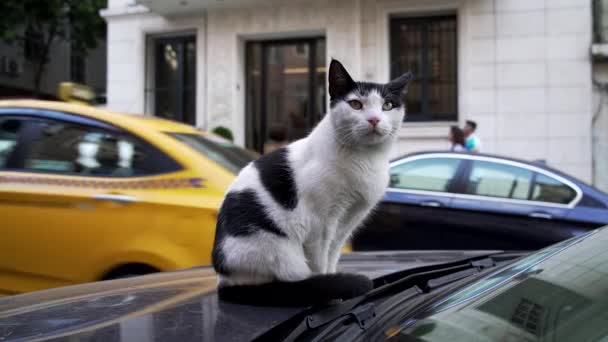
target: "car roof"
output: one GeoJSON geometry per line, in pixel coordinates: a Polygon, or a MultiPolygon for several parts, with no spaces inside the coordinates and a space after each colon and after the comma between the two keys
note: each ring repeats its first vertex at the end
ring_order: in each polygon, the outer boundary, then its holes
{"type": "Polygon", "coordinates": [[[571,175],[565,173],[546,164],[546,163],[538,161],[529,161],[522,159],[507,156],[485,153],[479,153],[459,152],[440,150],[433,150],[429,151],[424,151],[409,153],[393,159],[392,158],[391,163],[410,157],[437,154],[469,157],[481,157],[497,159],[519,163],[538,168],[543,169],[550,172],[574,182],[590,187],[593,187],[585,182],[571,175]]]}
{"type": "Polygon", "coordinates": [[[201,134],[206,134],[192,126],[178,122],[155,117],[141,115],[129,113],[122,113],[91,106],[54,101],[28,100],[2,100],[0,103],[0,109],[5,108],[28,108],[63,112],[83,116],[95,119],[119,126],[135,127],[163,132],[201,134]]]}
{"type": "Polygon", "coordinates": [[[543,163],[539,162],[529,161],[512,157],[494,154],[484,153],[457,152],[452,151],[438,150],[430,150],[426,151],[421,151],[409,153],[393,159],[390,161],[392,162],[411,157],[415,156],[431,154],[439,154],[461,156],[483,157],[499,159],[521,163],[526,164],[532,166],[544,168],[553,171],[550,167],[543,163]]]}

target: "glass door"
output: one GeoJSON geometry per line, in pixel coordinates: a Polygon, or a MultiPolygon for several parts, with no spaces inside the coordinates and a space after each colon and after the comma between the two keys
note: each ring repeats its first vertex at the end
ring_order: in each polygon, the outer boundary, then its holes
{"type": "Polygon", "coordinates": [[[156,116],[195,125],[196,121],[195,93],[196,87],[196,52],[195,35],[153,39],[153,76],[149,81],[153,82],[152,86],[147,88],[146,95],[146,103],[150,104],[152,111],[156,116]]]}
{"type": "Polygon", "coordinates": [[[292,141],[305,137],[320,119],[325,111],[325,40],[322,38],[278,41],[251,42],[247,44],[247,130],[246,143],[248,148],[256,150],[261,153],[267,153],[292,141]]]}

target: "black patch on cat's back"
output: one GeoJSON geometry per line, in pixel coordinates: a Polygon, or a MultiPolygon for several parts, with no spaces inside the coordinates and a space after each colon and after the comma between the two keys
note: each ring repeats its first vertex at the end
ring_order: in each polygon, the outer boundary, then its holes
{"type": "Polygon", "coordinates": [[[255,161],[254,164],[259,173],[262,184],[271,195],[275,201],[288,210],[292,210],[296,208],[298,202],[297,191],[293,170],[288,159],[288,149],[284,147],[264,155],[255,161]]]}
{"type": "Polygon", "coordinates": [[[277,235],[279,237],[288,237],[285,233],[272,219],[266,212],[264,206],[260,201],[254,190],[242,190],[228,193],[225,198],[219,211],[216,229],[216,234],[212,254],[212,263],[214,268],[219,274],[228,275],[231,273],[228,265],[226,265],[224,252],[221,247],[222,243],[227,236],[238,237],[243,237],[252,235],[259,231],[263,231],[277,235]]]}
{"type": "Polygon", "coordinates": [[[242,190],[244,191],[231,192],[226,196],[223,203],[218,216],[217,231],[218,234],[238,237],[251,235],[259,231],[265,231],[281,237],[288,237],[277,225],[267,213],[263,205],[259,200],[254,190],[242,190]]]}
{"type": "Polygon", "coordinates": [[[215,271],[219,274],[226,275],[230,275],[231,271],[227,265],[226,265],[224,252],[219,246],[220,239],[216,238],[214,244],[212,252],[212,264],[215,271]]]}

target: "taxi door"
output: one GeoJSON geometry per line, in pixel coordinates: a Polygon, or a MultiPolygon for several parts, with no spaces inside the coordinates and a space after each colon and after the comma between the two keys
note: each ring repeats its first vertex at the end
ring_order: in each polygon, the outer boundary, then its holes
{"type": "MultiPolygon", "coordinates": [[[[110,249],[120,250],[124,242],[154,231],[159,206],[158,189],[168,187],[190,187],[194,184],[188,179],[180,179],[180,165],[147,144],[110,125],[91,119],[53,112],[32,112],[28,119],[19,119],[0,114],[0,199],[0,216],[2,220],[2,237],[0,241],[0,294],[13,294],[97,279],[102,264],[111,264],[115,260],[105,260],[110,249]]],[[[129,251],[133,259],[142,258],[134,248],[129,251]]],[[[162,263],[167,261],[157,260],[163,266],[171,267],[162,263]]]]}

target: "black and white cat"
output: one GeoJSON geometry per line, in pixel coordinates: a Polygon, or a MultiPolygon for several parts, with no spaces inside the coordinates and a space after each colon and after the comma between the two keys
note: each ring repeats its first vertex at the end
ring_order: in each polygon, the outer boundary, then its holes
{"type": "Polygon", "coordinates": [[[363,276],[335,273],[341,249],[353,232],[363,221],[383,195],[389,180],[389,152],[397,134],[405,113],[403,96],[412,77],[409,72],[386,84],[354,82],[340,62],[332,60],[328,73],[331,110],[307,137],[263,156],[244,168],[230,187],[220,208],[213,251],[213,265],[219,276],[219,294],[221,299],[261,304],[300,305],[319,303],[334,299],[346,299],[363,294],[372,288],[372,282],[363,276]]]}

